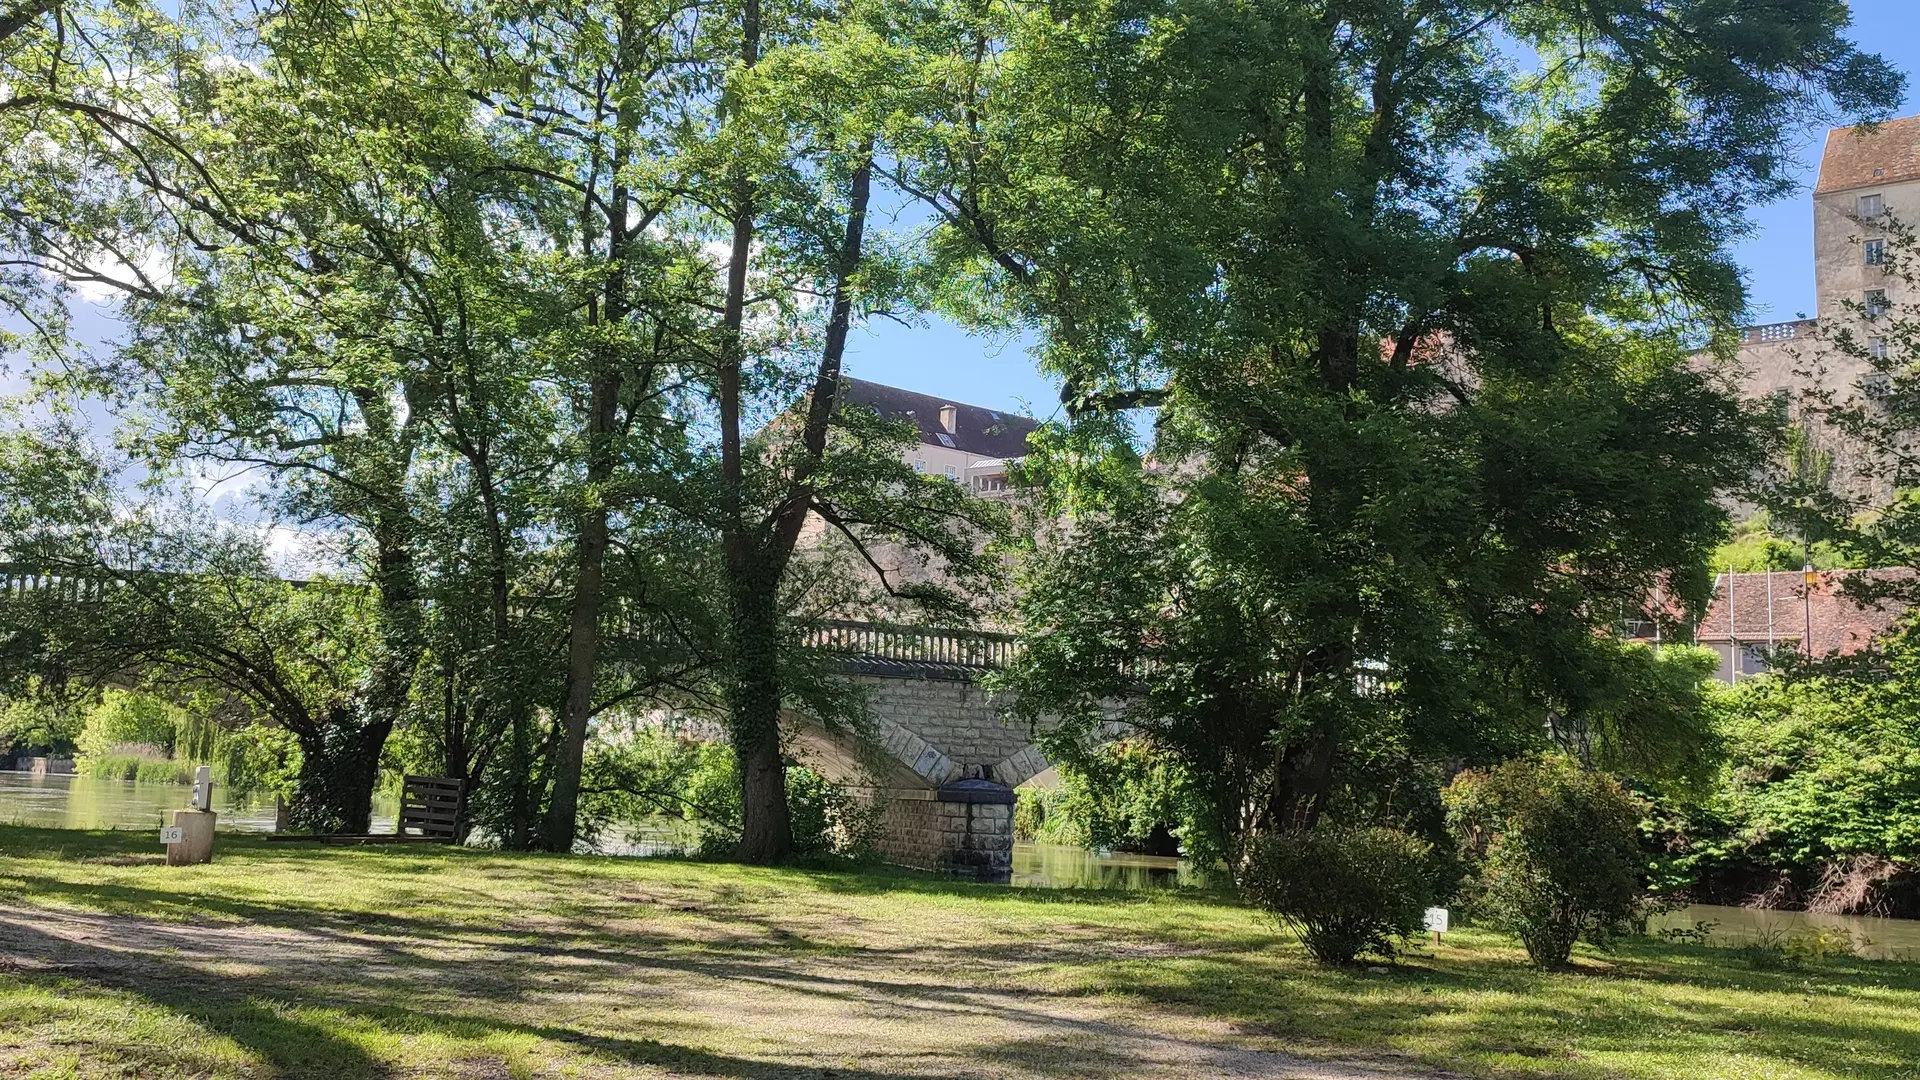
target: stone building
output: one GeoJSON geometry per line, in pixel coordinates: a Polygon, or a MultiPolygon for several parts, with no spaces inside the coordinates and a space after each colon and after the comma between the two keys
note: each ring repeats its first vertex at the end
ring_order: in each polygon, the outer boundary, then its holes
{"type": "Polygon", "coordinates": [[[1873,126],[1833,129],[1828,135],[1812,200],[1816,308],[1813,317],[1744,328],[1738,353],[1741,382],[1753,398],[1774,398],[1790,409],[1799,392],[1817,379],[1840,399],[1884,393],[1884,385],[1865,361],[1834,356],[1815,347],[1816,331],[1845,325],[1869,351],[1885,352],[1884,311],[1914,301],[1909,285],[1891,271],[1891,223],[1920,224],[1920,117],[1909,117],[1873,126]]]}
{"type": "Polygon", "coordinates": [[[1025,455],[1026,438],[1039,426],[1035,420],[1013,413],[944,400],[940,397],[852,378],[841,379],[842,404],[873,409],[888,420],[913,422],[919,433],[919,443],[907,456],[917,471],[943,476],[966,485],[976,494],[992,496],[1008,490],[1007,465],[1025,455]]]}

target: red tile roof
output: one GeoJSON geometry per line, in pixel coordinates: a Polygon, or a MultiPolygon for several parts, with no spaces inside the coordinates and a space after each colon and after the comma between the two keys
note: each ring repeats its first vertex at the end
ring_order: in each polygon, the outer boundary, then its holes
{"type": "Polygon", "coordinates": [[[1857,653],[1885,635],[1906,611],[1905,603],[1892,598],[1865,605],[1841,593],[1841,583],[1853,575],[1869,575],[1877,579],[1910,580],[1917,573],[1911,569],[1820,571],[1808,596],[1801,571],[1733,574],[1731,625],[1728,604],[1728,574],[1717,575],[1714,596],[1696,629],[1696,641],[1709,645],[1733,639],[1748,644],[1760,643],[1793,644],[1798,642],[1811,615],[1813,656],[1857,653]],[[1769,618],[1769,591],[1772,597],[1771,624],[1769,618]]]}
{"type": "Polygon", "coordinates": [[[1816,194],[1920,179],[1920,116],[1885,121],[1871,128],[1863,127],[1835,128],[1829,132],[1815,189],[1816,194]]]}

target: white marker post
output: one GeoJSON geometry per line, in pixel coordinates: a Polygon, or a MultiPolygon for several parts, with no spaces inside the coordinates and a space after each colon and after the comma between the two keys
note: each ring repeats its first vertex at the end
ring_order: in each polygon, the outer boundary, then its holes
{"type": "Polygon", "coordinates": [[[212,809],[212,783],[210,766],[199,766],[196,770],[189,809],[173,811],[173,825],[161,828],[161,842],[167,846],[167,865],[174,866],[212,863],[214,834],[217,815],[212,809]]]}
{"type": "Polygon", "coordinates": [[[1434,934],[1436,946],[1441,943],[1441,935],[1449,930],[1449,910],[1443,907],[1426,908],[1424,914],[1424,928],[1434,934]]]}

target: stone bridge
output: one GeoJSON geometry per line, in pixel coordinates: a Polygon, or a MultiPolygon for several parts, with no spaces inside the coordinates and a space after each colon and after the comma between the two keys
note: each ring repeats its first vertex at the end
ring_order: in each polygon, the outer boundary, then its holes
{"type": "MultiPolygon", "coordinates": [[[[1027,722],[1009,718],[1007,697],[988,693],[980,679],[1012,658],[1016,642],[1009,635],[857,623],[831,623],[816,634],[815,646],[838,655],[840,669],[867,689],[871,742],[830,730],[813,718],[789,711],[785,725],[798,756],[828,776],[883,804],[881,855],[897,864],[962,874],[990,881],[1007,881],[1012,869],[1014,788],[1050,767],[1027,722]]],[[[1111,722],[1102,734],[1112,736],[1121,729],[1111,722]]]]}

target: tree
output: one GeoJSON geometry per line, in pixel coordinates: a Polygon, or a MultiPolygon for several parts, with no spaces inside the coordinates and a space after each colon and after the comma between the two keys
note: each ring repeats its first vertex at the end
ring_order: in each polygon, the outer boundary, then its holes
{"type": "MultiPolygon", "coordinates": [[[[132,337],[79,388],[104,392],[143,426],[145,458],[153,468],[237,468],[270,479],[263,494],[275,516],[316,528],[345,547],[377,597],[382,660],[366,673],[375,729],[391,729],[433,696],[446,771],[476,783],[503,742],[513,760],[507,843],[570,848],[581,745],[594,709],[637,692],[632,684],[603,687],[597,654],[610,607],[604,586],[609,520],[638,545],[659,520],[643,511],[685,455],[671,372],[679,340],[662,317],[699,266],[684,238],[653,238],[671,192],[636,182],[649,149],[677,130],[670,104],[690,91],[662,43],[673,13],[630,4],[553,19],[507,8],[472,16],[397,3],[357,14],[298,6],[236,19],[158,17],[155,39],[103,37],[133,65],[164,62],[179,74],[138,96],[42,103],[87,180],[46,187],[21,170],[23,261],[66,279],[118,289],[132,337]],[[95,281],[97,264],[125,267],[122,218],[138,221],[143,252],[166,251],[168,271],[95,281]],[[571,587],[555,597],[553,559],[572,552],[571,587]],[[550,619],[566,624],[565,664],[553,663],[550,619]],[[543,68],[543,55],[580,57],[580,72],[543,68]],[[558,730],[534,730],[543,705],[560,712],[558,730]],[[549,121],[576,108],[590,114],[579,128],[549,121]],[[431,72],[417,84],[394,84],[392,70],[431,72]],[[511,27],[530,31],[509,50],[494,47],[511,27]]],[[[642,679],[660,664],[625,664],[642,679]]]]}
{"type": "Polygon", "coordinates": [[[63,513],[57,502],[40,502],[30,515],[8,508],[5,519],[32,518],[31,528],[8,532],[0,541],[36,578],[0,605],[0,641],[8,677],[95,690],[136,682],[167,698],[229,698],[295,737],[300,751],[293,817],[302,828],[365,833],[379,755],[393,720],[390,715],[369,715],[366,688],[370,672],[380,661],[377,596],[361,584],[320,579],[291,583],[275,576],[258,533],[218,526],[196,513],[169,512],[164,504],[131,505],[115,497],[109,471],[87,466],[82,447],[68,443],[69,489],[96,485],[78,513],[63,513]]]}
{"type": "MultiPolygon", "coordinates": [[[[596,715],[663,691],[726,708],[746,779],[746,853],[769,861],[785,854],[780,708],[807,699],[846,713],[851,699],[798,644],[821,560],[797,552],[808,519],[823,520],[901,597],[946,603],[941,590],[893,588],[871,547],[884,542],[922,551],[963,575],[982,565],[974,524],[992,517],[950,485],[913,475],[899,459],[902,430],[837,407],[840,360],[849,328],[909,293],[900,255],[866,229],[874,165],[900,94],[892,16],[860,5],[689,8],[627,0],[556,10],[506,3],[465,9],[390,0],[360,9],[295,4],[257,12],[135,10],[142,34],[102,27],[100,53],[75,66],[85,92],[9,102],[55,149],[0,172],[20,264],[69,287],[116,291],[131,340],[60,372],[70,392],[109,395],[149,468],[253,473],[268,520],[302,524],[343,550],[374,601],[377,661],[363,673],[366,734],[417,724],[407,743],[471,782],[504,763],[502,798],[485,797],[507,844],[573,847],[584,751],[596,715]],[[167,69],[166,79],[127,86],[115,70],[167,69]],[[802,417],[764,431],[800,397],[802,417]]],[[[55,54],[34,75],[68,75],[55,54]]],[[[344,741],[377,758],[381,742],[344,741]]]]}
{"type": "Polygon", "coordinates": [[[818,9],[770,7],[748,0],[739,15],[738,60],[727,76],[734,107],[714,129],[720,157],[710,204],[725,208],[728,255],[712,383],[719,439],[716,529],[721,538],[725,572],[726,636],[720,679],[742,782],[741,858],[776,863],[794,852],[780,714],[817,677],[798,642],[806,622],[792,612],[796,554],[810,517],[850,548],[850,560],[894,600],[953,618],[971,615],[958,590],[987,570],[982,544],[997,528],[998,514],[953,483],[915,474],[902,459],[909,435],[870,413],[842,407],[840,392],[845,340],[860,318],[903,300],[901,270],[868,232],[876,177],[897,112],[914,107],[918,84],[902,42],[915,23],[884,7],[855,3],[818,9]],[[939,582],[900,583],[876,552],[883,544],[936,566],[939,582]],[[787,413],[757,437],[748,426],[758,397],[761,415],[787,413]],[[806,294],[822,299],[818,315],[794,302],[806,294]],[[797,387],[804,395],[789,413],[784,399],[797,387]]]}
{"type": "Polygon", "coordinates": [[[940,215],[956,281],[1039,324],[1072,421],[1049,433],[1028,468],[1059,543],[1037,549],[1023,586],[1026,658],[1009,680],[1029,716],[1065,718],[1056,741],[1068,750],[1119,704],[1139,732],[1186,760],[1217,800],[1212,824],[1231,853],[1264,831],[1308,832],[1370,754],[1489,760],[1535,744],[1549,716],[1573,717],[1631,687],[1632,656],[1607,627],[1664,583],[1688,596],[1705,591],[1699,568],[1726,526],[1715,492],[1739,485],[1759,458],[1758,420],[1689,361],[1695,332],[1732,324],[1744,300],[1727,246],[1752,207],[1788,190],[1787,158],[1797,120],[1823,108],[1876,117],[1898,99],[1899,76],[1844,40],[1845,8],[1822,0],[1757,6],[1340,1],[1137,11],[1100,3],[1001,7],[963,24],[945,109],[903,160],[900,181],[940,215]],[[1140,455],[1122,409],[1156,405],[1151,457],[1140,455]],[[1539,56],[1537,69],[1508,60],[1511,41],[1539,56]]]}

